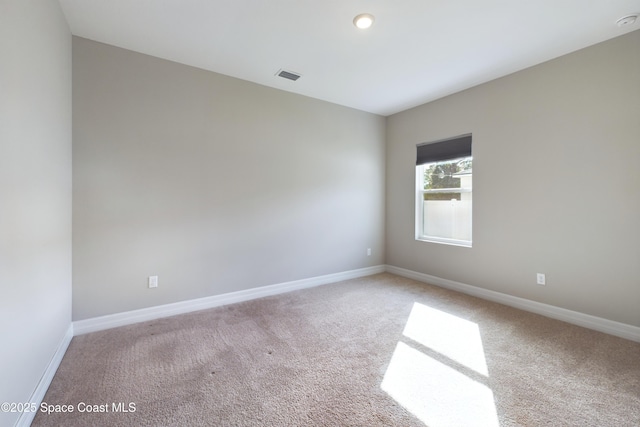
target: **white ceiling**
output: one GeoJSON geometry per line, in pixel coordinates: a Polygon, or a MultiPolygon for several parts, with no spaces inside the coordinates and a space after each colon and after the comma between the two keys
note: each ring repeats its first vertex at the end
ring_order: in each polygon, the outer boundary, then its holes
{"type": "Polygon", "coordinates": [[[640,12],[640,0],[59,0],[74,35],[212,71],[280,89],[383,115],[389,115],[453,93],[640,28],[640,19],[634,24],[620,28],[614,23],[622,16],[640,12]],[[355,15],[366,12],[375,15],[375,24],[368,30],[359,30],[351,23],[355,15]],[[274,75],[282,68],[302,74],[300,80],[293,82],[274,75]]]}

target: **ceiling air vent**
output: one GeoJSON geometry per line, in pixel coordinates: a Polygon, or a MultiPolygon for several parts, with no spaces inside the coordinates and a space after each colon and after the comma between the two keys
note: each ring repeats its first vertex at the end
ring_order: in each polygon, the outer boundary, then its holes
{"type": "Polygon", "coordinates": [[[301,77],[301,75],[290,71],[287,71],[282,69],[281,68],[276,75],[280,77],[294,81],[295,81],[301,77]]]}

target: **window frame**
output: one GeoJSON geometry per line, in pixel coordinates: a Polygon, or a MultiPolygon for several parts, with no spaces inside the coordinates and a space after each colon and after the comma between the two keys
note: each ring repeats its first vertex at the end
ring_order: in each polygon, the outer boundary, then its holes
{"type": "MultiPolygon", "coordinates": [[[[449,193],[469,193],[473,194],[473,182],[471,182],[471,188],[453,188],[424,190],[424,173],[426,168],[435,163],[441,163],[459,160],[466,158],[470,158],[473,164],[473,153],[469,154],[461,157],[453,157],[446,159],[441,159],[416,165],[415,170],[415,240],[419,241],[465,247],[471,248],[473,243],[473,197],[471,200],[471,210],[470,223],[471,233],[470,240],[466,240],[435,236],[428,235],[424,233],[424,194],[449,193]]],[[[441,141],[440,142],[446,142],[450,140],[441,141]]],[[[417,148],[420,150],[420,144],[417,148]]]]}

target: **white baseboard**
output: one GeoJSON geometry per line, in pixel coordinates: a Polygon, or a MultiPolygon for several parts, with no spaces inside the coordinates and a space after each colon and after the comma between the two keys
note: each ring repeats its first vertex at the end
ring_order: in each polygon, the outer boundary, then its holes
{"type": "Polygon", "coordinates": [[[601,332],[631,340],[640,343],[640,327],[630,325],[550,305],[529,300],[494,291],[489,290],[458,282],[393,266],[387,264],[386,268],[387,272],[463,293],[499,303],[559,320],[601,332]]]}
{"type": "Polygon", "coordinates": [[[385,272],[386,268],[384,265],[376,266],[288,282],[234,292],[158,306],[82,320],[73,322],[74,335],[78,335],[156,319],[225,305],[312,287],[375,274],[385,272]]]}
{"type": "Polygon", "coordinates": [[[426,274],[389,265],[382,265],[294,281],[180,302],[82,320],[73,322],[73,334],[78,335],[175,315],[187,313],[220,306],[312,287],[384,272],[387,272],[492,301],[577,325],[634,341],[640,342],[640,327],[630,325],[550,305],[529,300],[426,274]]]}
{"type": "MultiPolygon", "coordinates": [[[[73,337],[73,325],[70,324],[56,351],[53,356],[31,397],[28,402],[37,404],[38,409],[42,401],[70,343],[73,337]]],[[[37,412],[22,412],[15,425],[15,427],[29,427],[33,421],[33,420],[37,412]]]]}

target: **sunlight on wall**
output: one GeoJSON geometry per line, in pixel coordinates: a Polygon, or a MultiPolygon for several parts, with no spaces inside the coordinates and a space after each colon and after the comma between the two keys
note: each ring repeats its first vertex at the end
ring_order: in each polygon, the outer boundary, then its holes
{"type": "Polygon", "coordinates": [[[478,325],[469,321],[415,302],[403,333],[407,337],[487,377],[488,371],[478,325]]]}
{"type": "Polygon", "coordinates": [[[385,392],[429,427],[437,427],[475,425],[486,427],[499,427],[493,392],[489,387],[467,376],[463,371],[467,368],[488,377],[488,372],[479,331],[477,324],[420,304],[415,303],[404,330],[404,335],[420,345],[411,345],[401,341],[397,345],[380,386],[385,392]],[[419,350],[421,345],[441,355],[444,363],[433,358],[419,350]]]}

